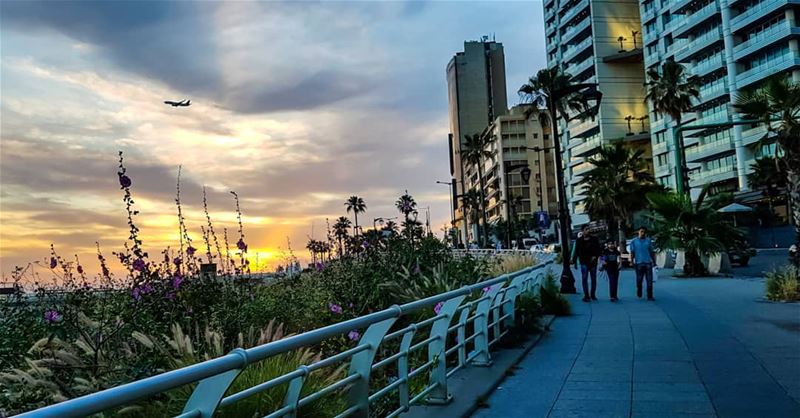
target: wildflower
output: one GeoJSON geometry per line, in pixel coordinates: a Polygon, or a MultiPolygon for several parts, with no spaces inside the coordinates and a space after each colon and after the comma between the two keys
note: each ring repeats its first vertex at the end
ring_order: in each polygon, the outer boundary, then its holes
{"type": "Polygon", "coordinates": [[[146,265],[145,261],[141,258],[137,258],[137,259],[133,261],[132,266],[133,269],[137,271],[142,271],[145,269],[146,265]]]}
{"type": "Polygon", "coordinates": [[[340,305],[332,303],[330,303],[329,306],[330,311],[337,314],[341,314],[343,311],[342,307],[340,305]]]}
{"type": "Polygon", "coordinates": [[[132,291],[132,297],[137,301],[141,300],[141,292],[139,287],[135,287],[132,291]]]}
{"type": "Polygon", "coordinates": [[[181,275],[180,274],[176,274],[173,279],[172,284],[174,289],[178,290],[180,286],[183,281],[183,279],[181,275]]]}
{"type": "Polygon", "coordinates": [[[62,315],[56,311],[54,310],[49,310],[44,313],[44,320],[48,323],[53,323],[60,322],[62,319],[62,315]]]}
{"type": "Polygon", "coordinates": [[[151,293],[153,290],[153,288],[151,284],[150,283],[146,283],[142,288],[142,293],[146,293],[144,294],[151,293]]]}
{"type": "Polygon", "coordinates": [[[170,301],[174,300],[175,296],[175,292],[169,292],[165,295],[165,299],[169,300],[170,301]]]}
{"type": "Polygon", "coordinates": [[[124,188],[131,187],[132,183],[131,179],[127,176],[123,174],[119,174],[119,179],[120,185],[124,188]]]}
{"type": "Polygon", "coordinates": [[[174,258],[173,262],[175,265],[176,266],[180,266],[182,261],[180,257],[175,257],[177,258],[174,258]]]}
{"type": "Polygon", "coordinates": [[[77,266],[77,271],[79,274],[83,274],[84,272],[84,270],[82,266],[80,265],[77,266]]]}
{"type": "Polygon", "coordinates": [[[195,254],[196,250],[195,248],[190,245],[187,249],[186,251],[189,256],[193,256],[195,254]]]}
{"type": "Polygon", "coordinates": [[[52,269],[56,268],[57,264],[57,261],[55,257],[51,257],[50,262],[50,268],[52,269]]]}
{"type": "Polygon", "coordinates": [[[348,338],[352,341],[356,341],[360,339],[360,335],[357,331],[353,330],[348,333],[348,338]]]}
{"type": "Polygon", "coordinates": [[[414,269],[413,272],[415,274],[420,274],[421,272],[421,270],[418,264],[417,264],[414,269]]]}
{"type": "Polygon", "coordinates": [[[362,243],[362,248],[367,249],[369,245],[368,241],[364,240],[362,243]]]}
{"type": "Polygon", "coordinates": [[[438,315],[444,303],[440,302],[436,304],[433,310],[434,310],[435,314],[437,314],[438,315]]]}
{"type": "Polygon", "coordinates": [[[104,277],[108,277],[110,274],[110,272],[106,266],[102,266],[102,274],[104,277]]]}
{"type": "Polygon", "coordinates": [[[244,242],[242,238],[240,238],[237,242],[237,248],[243,252],[247,252],[247,246],[245,242],[244,242]]]}
{"type": "Polygon", "coordinates": [[[324,269],[325,265],[324,263],[318,262],[315,264],[315,268],[317,272],[321,272],[324,269]]]}
{"type": "Polygon", "coordinates": [[[487,293],[488,292],[491,290],[491,286],[487,286],[482,289],[483,293],[487,293]]]}

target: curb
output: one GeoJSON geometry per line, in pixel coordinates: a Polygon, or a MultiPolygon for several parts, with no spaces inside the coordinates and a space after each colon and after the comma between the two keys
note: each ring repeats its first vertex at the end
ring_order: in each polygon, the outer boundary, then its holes
{"type": "Polygon", "coordinates": [[[461,373],[456,373],[448,382],[448,390],[455,394],[453,401],[445,405],[416,405],[411,407],[408,412],[400,415],[404,418],[426,418],[459,417],[466,418],[471,416],[508,376],[508,371],[518,364],[539,342],[549,331],[556,317],[552,315],[545,315],[542,321],[543,331],[530,340],[525,342],[518,348],[505,349],[493,353],[492,360],[495,366],[487,368],[483,367],[473,367],[467,368],[461,373]]]}

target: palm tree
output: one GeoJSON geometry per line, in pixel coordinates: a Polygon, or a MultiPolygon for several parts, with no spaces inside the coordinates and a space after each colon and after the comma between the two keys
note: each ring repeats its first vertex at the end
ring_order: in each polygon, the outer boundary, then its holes
{"type": "Polygon", "coordinates": [[[384,225],[383,230],[385,231],[389,231],[392,236],[396,235],[398,231],[398,226],[396,222],[392,220],[388,220],[384,225]]]}
{"type": "MultiPolygon", "coordinates": [[[[493,157],[493,153],[486,148],[493,142],[494,137],[490,135],[484,136],[480,134],[465,135],[465,142],[462,146],[461,154],[463,163],[476,166],[479,178],[480,212],[482,223],[486,228],[487,220],[485,210],[485,192],[484,194],[485,183],[483,175],[483,165],[484,159],[489,159],[493,157]]],[[[485,235],[483,241],[480,240],[485,245],[485,235]]]]}
{"type": "Polygon", "coordinates": [[[409,215],[415,211],[417,204],[413,197],[409,195],[407,189],[404,194],[400,197],[398,199],[395,203],[397,208],[404,216],[405,221],[405,225],[409,225],[409,215]]]}
{"type": "Polygon", "coordinates": [[[338,249],[340,258],[343,254],[344,250],[343,241],[347,239],[348,235],[348,231],[352,224],[350,220],[347,217],[341,216],[336,221],[333,226],[333,234],[338,241],[339,248],[338,249]]]}
{"type": "Polygon", "coordinates": [[[800,241],[800,84],[790,81],[783,75],[777,75],[767,80],[762,87],[757,90],[740,93],[734,106],[746,119],[757,119],[763,121],[768,130],[765,140],[774,134],[778,148],[776,152],[778,163],[785,172],[791,209],[798,241],[800,241]]]}
{"type": "Polygon", "coordinates": [[[671,193],[648,193],[647,198],[653,211],[648,217],[653,221],[655,243],[658,248],[665,249],[684,250],[686,257],[684,268],[684,273],[691,276],[702,275],[707,272],[700,256],[716,254],[725,251],[728,244],[738,242],[744,238],[742,232],[723,219],[717,210],[723,203],[722,199],[706,198],[709,190],[708,184],[701,192],[694,204],[688,194],[671,193]]]}
{"type": "MultiPolygon", "coordinates": [[[[528,81],[517,90],[522,103],[527,103],[533,105],[525,110],[529,115],[537,115],[541,123],[546,126],[553,122],[554,116],[550,115],[546,108],[548,98],[553,97],[554,92],[567,90],[576,83],[572,76],[558,67],[538,71],[535,77],[531,77],[528,81]]],[[[577,91],[569,94],[560,95],[554,104],[556,113],[567,121],[589,117],[593,117],[592,110],[587,97],[577,91]]]]}
{"type": "Polygon", "coordinates": [[[358,213],[364,213],[367,207],[363,199],[360,197],[354,195],[349,197],[345,203],[347,213],[354,212],[354,235],[358,234],[358,213]]]}
{"type": "Polygon", "coordinates": [[[767,157],[761,157],[751,164],[752,172],[747,176],[751,186],[763,189],[763,193],[768,199],[770,211],[770,216],[774,215],[773,208],[774,198],[778,196],[780,189],[786,188],[786,175],[777,158],[767,157]]]}
{"type": "Polygon", "coordinates": [[[462,206],[464,209],[464,215],[467,229],[469,232],[469,225],[472,224],[478,225],[478,215],[480,207],[480,194],[475,190],[470,190],[461,195],[462,202],[462,206]]]}
{"type": "Polygon", "coordinates": [[[654,183],[654,179],[648,170],[643,150],[635,150],[625,147],[620,142],[610,146],[602,147],[596,155],[589,158],[588,162],[595,167],[585,175],[579,184],[585,186],[586,194],[586,210],[591,218],[605,220],[611,235],[616,231],[621,248],[625,248],[625,231],[634,212],[644,209],[647,202],[641,197],[650,192],[665,191],[663,187],[654,183]]]}
{"type": "MultiPolygon", "coordinates": [[[[692,100],[700,96],[699,88],[700,82],[699,77],[687,75],[683,66],[669,58],[661,67],[661,72],[652,67],[647,73],[648,80],[646,84],[647,90],[645,100],[650,102],[654,112],[663,116],[668,115],[676,122],[676,126],[681,126],[682,114],[692,109],[693,105],[692,100]]],[[[687,181],[688,172],[684,154],[684,145],[683,136],[680,132],[674,140],[676,148],[680,150],[681,165],[684,178],[675,180],[680,183],[684,193],[689,193],[687,181]]]]}

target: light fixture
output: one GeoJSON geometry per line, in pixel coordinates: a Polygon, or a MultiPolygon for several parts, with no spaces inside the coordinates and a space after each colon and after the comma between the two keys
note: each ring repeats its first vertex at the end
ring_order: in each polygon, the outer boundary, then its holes
{"type": "Polygon", "coordinates": [[[627,122],[628,132],[626,135],[626,136],[630,136],[634,135],[633,130],[632,132],[631,121],[636,118],[633,116],[629,114],[624,118],[627,122]]]}
{"type": "Polygon", "coordinates": [[[619,52],[622,53],[622,52],[626,52],[622,43],[628,39],[623,36],[619,36],[618,39],[617,39],[620,44],[620,48],[619,52]]]}

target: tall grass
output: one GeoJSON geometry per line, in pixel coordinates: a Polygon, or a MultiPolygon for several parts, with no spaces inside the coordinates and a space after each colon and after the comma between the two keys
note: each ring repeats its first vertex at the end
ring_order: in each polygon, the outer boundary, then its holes
{"type": "Polygon", "coordinates": [[[788,266],[771,272],[766,273],[766,297],[771,300],[778,301],[795,301],[800,300],[800,269],[793,266],[788,266]]]}

